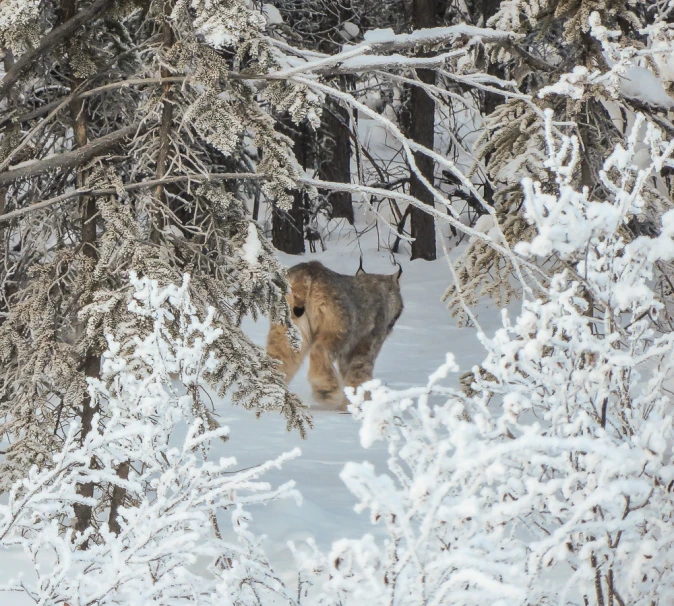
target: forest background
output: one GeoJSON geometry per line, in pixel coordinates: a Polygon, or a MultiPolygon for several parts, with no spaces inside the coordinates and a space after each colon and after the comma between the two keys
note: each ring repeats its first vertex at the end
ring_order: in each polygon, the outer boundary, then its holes
{"type": "MultiPolygon", "coordinates": [[[[6,578],[4,588],[42,604],[503,604],[671,604],[674,593],[674,474],[671,394],[674,225],[672,210],[674,39],[674,3],[667,0],[408,0],[282,0],[262,5],[242,0],[3,0],[0,4],[0,253],[0,492],[0,546],[23,551],[33,566],[24,579],[6,578]],[[223,401],[255,414],[281,416],[284,429],[310,441],[316,412],[286,387],[278,370],[243,327],[262,318],[291,326],[280,252],[299,261],[328,250],[362,249],[365,264],[404,258],[421,301],[424,278],[446,272],[448,316],[431,314],[413,330],[455,321],[477,335],[476,363],[461,375],[452,355],[419,386],[372,384],[352,395],[351,411],[364,448],[383,441],[388,455],[383,468],[350,461],[339,475],[378,530],[361,538],[334,536],[328,549],[310,540],[290,546],[283,572],[269,558],[249,511],[298,493],[291,482],[275,487],[261,478],[300,453],[295,450],[244,468],[238,466],[218,407],[223,401]],[[484,305],[508,310],[485,330],[484,305]]],[[[401,368],[411,354],[400,347],[401,368]]]]}

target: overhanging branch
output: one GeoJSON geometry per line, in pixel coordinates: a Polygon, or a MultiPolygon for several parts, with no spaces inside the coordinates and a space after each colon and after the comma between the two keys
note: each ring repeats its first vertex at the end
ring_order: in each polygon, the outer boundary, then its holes
{"type": "Polygon", "coordinates": [[[134,86],[153,86],[169,82],[174,83],[182,83],[187,80],[187,76],[172,76],[165,78],[141,78],[129,79],[110,83],[69,96],[65,96],[21,115],[6,118],[0,122],[0,127],[9,122],[13,122],[18,124],[26,122],[49,113],[64,103],[64,101],[71,101],[85,99],[106,92],[134,86]]]}
{"type": "MultiPolygon", "coordinates": [[[[264,180],[267,176],[250,173],[211,173],[209,174],[197,174],[176,176],[150,180],[123,185],[121,189],[128,191],[151,188],[161,185],[189,181],[200,182],[214,180],[264,180]]],[[[0,223],[7,222],[18,217],[54,206],[60,203],[82,197],[113,195],[118,192],[118,188],[110,187],[109,188],[93,189],[84,188],[76,190],[0,215],[0,223]]]]}
{"type": "Polygon", "coordinates": [[[12,182],[19,179],[38,175],[53,169],[65,169],[74,168],[87,162],[99,154],[105,152],[127,137],[132,136],[139,130],[140,124],[133,124],[92,141],[86,145],[73,151],[60,154],[41,160],[28,162],[11,170],[0,173],[0,185],[12,182]]]}

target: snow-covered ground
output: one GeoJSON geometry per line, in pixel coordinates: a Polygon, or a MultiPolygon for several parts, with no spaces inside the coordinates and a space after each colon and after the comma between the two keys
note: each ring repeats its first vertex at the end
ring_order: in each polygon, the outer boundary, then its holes
{"type": "MultiPolygon", "coordinates": [[[[356,538],[367,532],[376,534],[377,527],[371,524],[368,515],[354,512],[355,499],[340,480],[339,474],[345,462],[367,460],[383,471],[387,457],[385,445],[381,444],[365,451],[359,444],[359,424],[349,415],[316,409],[306,377],[307,363],[291,383],[291,389],[311,406],[315,426],[304,441],[294,433],[287,433],[282,420],[271,414],[256,420],[252,414],[223,403],[219,408],[222,422],[231,428],[231,439],[222,449],[222,454],[235,454],[242,467],[259,462],[296,446],[302,449],[302,456],[268,477],[275,483],[294,479],[304,499],[300,507],[293,502],[278,502],[253,510],[255,527],[268,535],[266,550],[275,565],[282,570],[290,555],[286,545],[288,540],[299,542],[312,535],[322,549],[327,549],[333,541],[341,537],[356,538]]],[[[446,261],[442,258],[434,262],[409,261],[406,255],[396,255],[403,268],[401,284],[405,309],[377,360],[375,376],[392,387],[404,387],[426,383],[428,374],[444,362],[446,352],[453,351],[463,371],[482,361],[482,352],[473,329],[457,327],[441,299],[450,279],[446,261]]],[[[328,251],[297,257],[280,254],[281,261],[288,266],[310,259],[317,259],[333,270],[351,274],[356,273],[362,248],[365,270],[372,273],[393,273],[397,270],[388,251],[377,251],[374,230],[360,238],[360,249],[354,237],[343,232],[339,240],[326,242],[328,251]]],[[[485,303],[478,311],[483,328],[490,333],[500,323],[499,314],[485,303]]],[[[266,320],[256,323],[245,322],[244,329],[257,344],[264,345],[268,327],[266,320]]]]}
{"type": "MultiPolygon", "coordinates": [[[[315,408],[306,376],[306,363],[291,385],[291,389],[312,407],[314,427],[303,441],[297,433],[287,433],[284,419],[274,414],[267,414],[258,419],[255,414],[232,405],[226,400],[216,401],[216,409],[222,423],[230,427],[231,437],[227,443],[217,443],[212,452],[213,457],[235,455],[241,467],[263,462],[298,445],[302,450],[302,456],[266,477],[275,485],[294,479],[303,497],[302,505],[287,500],[252,508],[254,532],[267,535],[265,549],[276,569],[284,576],[293,567],[287,541],[303,544],[305,538],[314,537],[319,547],[326,550],[335,539],[360,537],[367,532],[377,534],[378,528],[370,523],[368,515],[354,512],[355,499],[340,480],[339,474],[346,462],[367,460],[383,471],[387,454],[383,443],[365,451],[359,444],[359,424],[349,415],[315,408]]],[[[426,383],[428,374],[444,362],[446,351],[454,352],[463,372],[480,362],[483,356],[473,328],[457,328],[441,298],[451,279],[446,261],[442,258],[434,262],[408,261],[408,253],[395,256],[404,268],[401,283],[405,309],[377,360],[375,376],[390,386],[403,387],[426,383]]],[[[344,273],[355,274],[362,251],[366,271],[373,273],[393,273],[397,271],[387,250],[377,251],[377,233],[372,229],[357,240],[352,228],[336,230],[326,243],[327,251],[299,257],[280,255],[282,263],[288,266],[311,259],[319,260],[332,269],[344,273]]],[[[0,551],[0,583],[27,568],[27,561],[21,553],[0,551]]],[[[243,328],[256,344],[264,345],[268,328],[266,319],[256,323],[248,318],[243,328]]],[[[499,314],[487,302],[477,310],[482,326],[489,333],[499,325],[499,314]]],[[[31,603],[25,596],[2,597],[0,602],[20,606],[31,603]]],[[[227,530],[227,521],[221,518],[222,529],[227,530]]]]}

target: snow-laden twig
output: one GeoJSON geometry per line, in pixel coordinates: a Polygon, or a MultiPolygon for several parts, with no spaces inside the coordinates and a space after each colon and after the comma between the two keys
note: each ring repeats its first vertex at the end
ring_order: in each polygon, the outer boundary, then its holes
{"type": "Polygon", "coordinates": [[[202,417],[191,421],[198,391],[205,388],[205,377],[218,364],[209,348],[222,332],[213,322],[213,309],[204,319],[197,317],[189,295],[187,277],[182,286],[159,287],[156,281],[131,275],[134,291],[129,301],[129,311],[147,319],[154,328],[146,335],[129,334],[123,342],[109,338],[101,380],[90,380],[89,390],[100,411],[83,443],[77,439],[79,427],[72,423],[62,451],[42,471],[35,468],[12,488],[7,505],[0,506],[0,545],[22,547],[35,564],[36,583],[11,581],[2,588],[6,591],[24,591],[39,604],[224,604],[257,604],[260,595],[284,604],[296,604],[268,564],[258,540],[250,529],[250,515],[244,507],[280,498],[299,497],[291,481],[275,489],[260,479],[270,470],[299,455],[299,448],[239,472],[234,456],[212,461],[206,457],[211,442],[228,434],[227,427],[211,429],[202,417]],[[74,504],[83,503],[93,507],[96,523],[81,535],[68,528],[74,504]],[[121,488],[126,496],[116,512],[115,532],[106,507],[106,495],[111,487],[121,488]],[[231,540],[224,540],[212,525],[215,516],[232,518],[231,540]],[[77,487],[93,481],[98,488],[93,498],[82,498],[77,487]],[[179,424],[187,423],[187,432],[182,442],[175,439],[179,424]],[[121,462],[129,466],[128,478],[116,472],[121,462]],[[180,331],[171,333],[176,321],[180,331]]]}
{"type": "Polygon", "coordinates": [[[559,604],[605,606],[609,604],[666,605],[674,591],[674,454],[674,417],[669,385],[674,367],[674,333],[655,334],[650,322],[664,306],[650,286],[655,263],[674,259],[674,211],[665,212],[658,235],[625,241],[621,234],[626,221],[644,211],[642,192],[649,176],[671,157],[673,149],[651,125],[644,140],[650,147],[652,163],[643,170],[636,166],[636,138],[610,155],[600,176],[610,197],[598,202],[571,187],[570,175],[577,160],[577,141],[556,138],[548,127],[548,166],[556,178],[554,192],[527,181],[524,185],[525,215],[538,232],[530,242],[517,245],[521,255],[545,257],[554,252],[584,278],[581,284],[567,269],[553,275],[543,299],[523,301],[519,314],[512,322],[504,310],[502,327],[492,337],[478,333],[487,354],[466,394],[441,386],[442,379],[459,370],[453,355],[420,388],[394,390],[372,380],[351,396],[351,411],[361,422],[361,443],[365,447],[384,440],[389,449],[388,472],[378,474],[370,463],[349,463],[341,477],[359,501],[357,509],[369,512],[372,523],[384,526],[388,538],[380,543],[368,534],[361,539],[336,541],[327,555],[314,547],[309,554],[295,550],[303,571],[315,585],[315,604],[348,606],[365,603],[413,606],[559,604]],[[587,305],[586,288],[606,309],[598,318],[587,305]]]}

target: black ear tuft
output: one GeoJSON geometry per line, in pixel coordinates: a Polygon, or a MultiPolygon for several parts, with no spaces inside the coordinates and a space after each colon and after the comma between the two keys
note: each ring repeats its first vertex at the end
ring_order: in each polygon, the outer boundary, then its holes
{"type": "Polygon", "coordinates": [[[302,307],[293,307],[292,312],[293,310],[293,314],[297,317],[301,317],[304,313],[306,308],[302,307]]]}
{"type": "Polygon", "coordinates": [[[360,259],[359,267],[355,275],[357,276],[361,274],[365,274],[366,273],[363,267],[363,258],[361,254],[360,259]]]}

